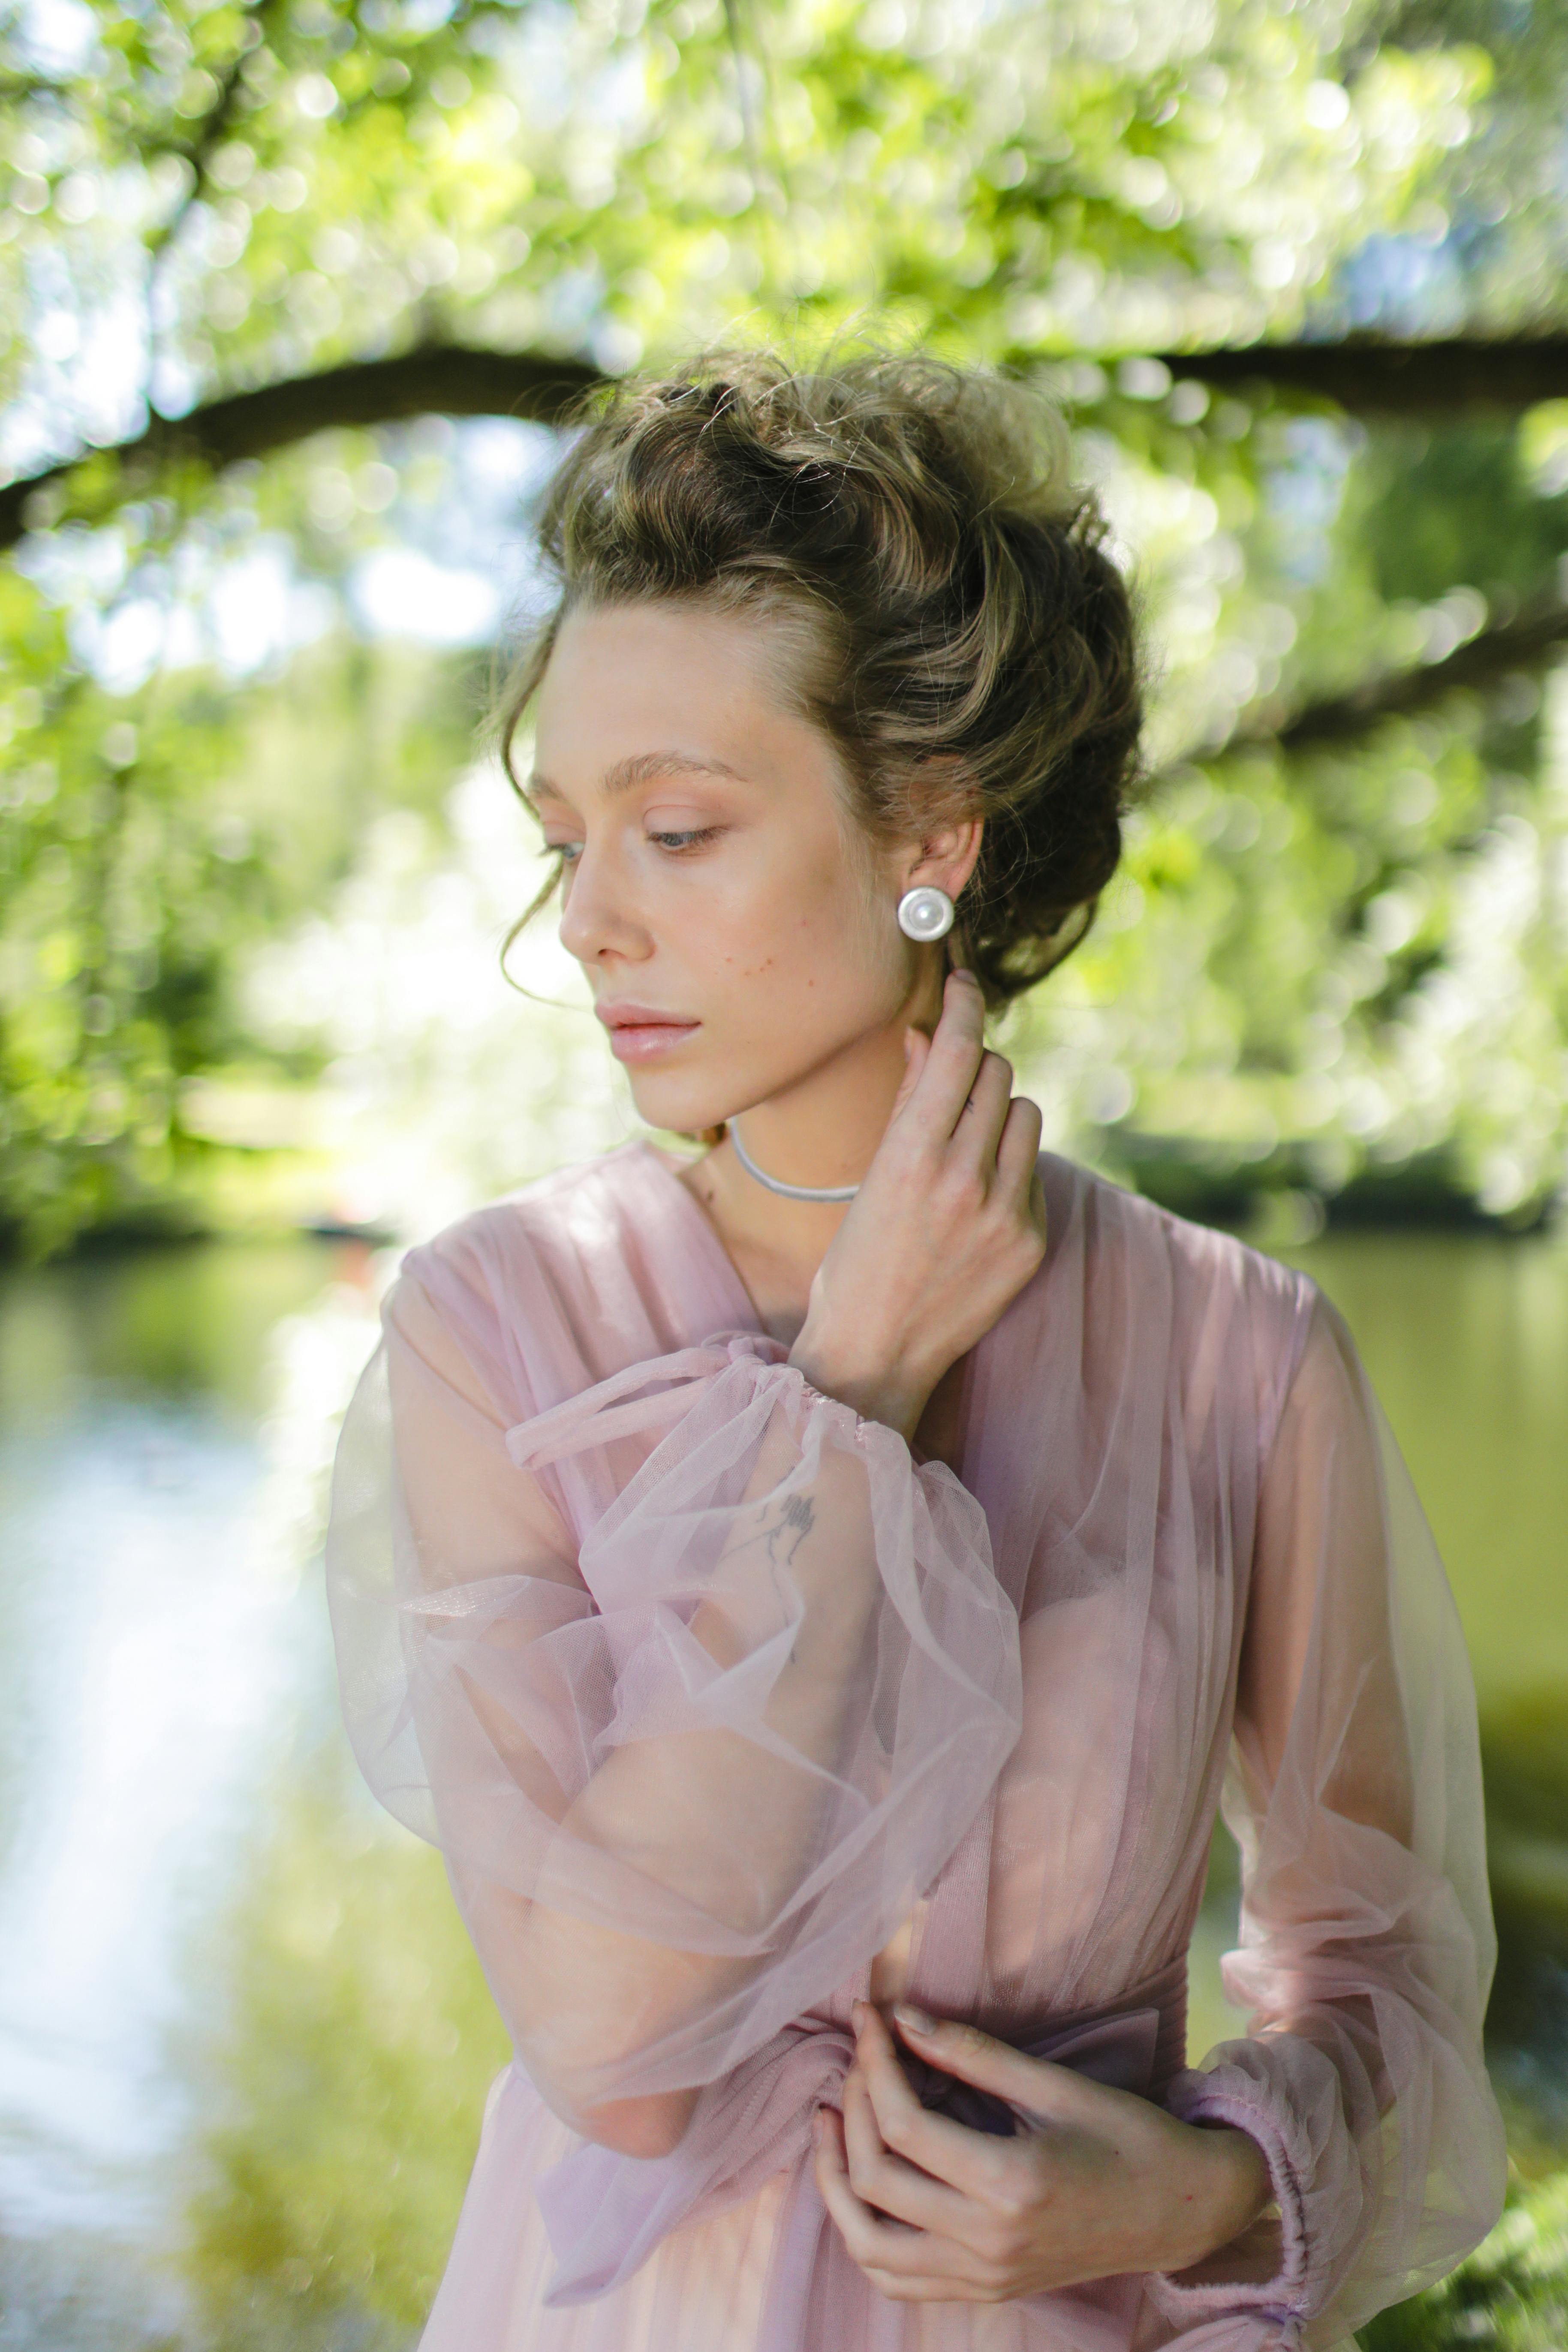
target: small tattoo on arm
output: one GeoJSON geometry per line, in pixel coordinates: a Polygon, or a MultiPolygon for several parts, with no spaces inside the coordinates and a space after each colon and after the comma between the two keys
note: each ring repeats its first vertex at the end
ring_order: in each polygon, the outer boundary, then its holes
{"type": "MultiPolygon", "coordinates": [[[[748,1543],[760,1545],[764,1552],[780,1611],[788,1615],[789,1599],[780,1581],[781,1571],[787,1569],[816,1525],[816,1504],[808,1495],[793,1495],[779,1507],[770,1503],[758,1511],[758,1532],[748,1543]]],[[[795,1663],[795,1653],[792,1645],[791,1663],[795,1663]]]]}
{"type": "Polygon", "coordinates": [[[792,1559],[796,1549],[810,1533],[815,1524],[816,1509],[814,1502],[808,1494],[789,1496],[784,1505],[779,1523],[770,1533],[770,1549],[774,1548],[787,1530],[795,1536],[786,1558],[792,1559]]]}

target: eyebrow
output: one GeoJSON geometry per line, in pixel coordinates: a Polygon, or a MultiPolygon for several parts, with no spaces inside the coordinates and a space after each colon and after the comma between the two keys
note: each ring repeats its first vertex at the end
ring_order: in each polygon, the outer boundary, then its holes
{"type": "MultiPolygon", "coordinates": [[[[629,756],[612,766],[602,778],[602,791],[611,798],[658,778],[680,772],[707,774],[743,782],[741,772],[726,762],[670,748],[629,756]]],[[[539,794],[564,800],[564,796],[548,778],[536,772],[530,778],[526,796],[531,801],[539,794]]]]}

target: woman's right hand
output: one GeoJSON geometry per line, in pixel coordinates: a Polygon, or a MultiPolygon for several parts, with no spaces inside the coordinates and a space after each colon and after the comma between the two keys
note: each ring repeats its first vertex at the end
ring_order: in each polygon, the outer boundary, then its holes
{"type": "Polygon", "coordinates": [[[942,1013],[931,1038],[907,1032],[908,1069],[871,1165],[812,1283],[807,1317],[789,1358],[816,1387],[911,1438],[932,1391],[944,1372],[982,1338],[1041,1265],[1046,1247],[1044,1203],[1036,1168],[1043,1120],[1034,1101],[1012,1095],[1013,1066],[984,1045],[982,993],[971,973],[955,971],[946,978],[942,1013]]]}

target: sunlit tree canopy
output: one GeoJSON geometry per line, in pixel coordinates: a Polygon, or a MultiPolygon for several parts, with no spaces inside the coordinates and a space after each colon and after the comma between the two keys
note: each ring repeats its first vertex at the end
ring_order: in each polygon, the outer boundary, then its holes
{"type": "Polygon", "coordinates": [[[362,919],[395,837],[427,877],[422,925],[461,898],[473,844],[447,814],[498,646],[529,608],[525,516],[569,403],[595,381],[721,339],[781,340],[805,356],[875,336],[1036,375],[1065,404],[1140,592],[1151,655],[1150,793],[1089,943],[1016,1019],[1011,1040],[1063,1139],[1131,1171],[1185,1164],[1307,1197],[1415,1167],[1493,1215],[1529,1215],[1562,1178],[1568,943],[1568,705],[1552,666],[1568,629],[1568,326],[1560,299],[1568,24],[1525,0],[1401,6],[1273,0],[866,0],[554,5],[554,0],[263,0],[249,9],[35,0],[4,23],[4,379],[0,712],[8,805],[0,938],[0,1214],[36,1244],[120,1219],[201,1215],[235,1150],[267,1162],[266,1136],[220,1109],[249,1087],[304,1091],[387,1029],[343,1034],[342,996],[310,1012],[277,969],[362,919]]]}

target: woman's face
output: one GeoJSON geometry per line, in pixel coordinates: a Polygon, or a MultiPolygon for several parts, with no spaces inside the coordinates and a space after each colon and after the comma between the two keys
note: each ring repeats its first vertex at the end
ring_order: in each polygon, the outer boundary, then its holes
{"type": "Polygon", "coordinates": [[[584,968],[616,1056],[626,1064],[639,1114],[654,1126],[682,1132],[708,1127],[798,1086],[867,1036],[920,1014],[915,998],[940,1003],[940,956],[904,939],[894,911],[908,876],[957,888],[919,843],[882,852],[855,832],[829,739],[791,708],[781,680],[791,624],[668,603],[574,611],[562,626],[539,693],[531,803],[563,862],[561,939],[584,968]]]}

